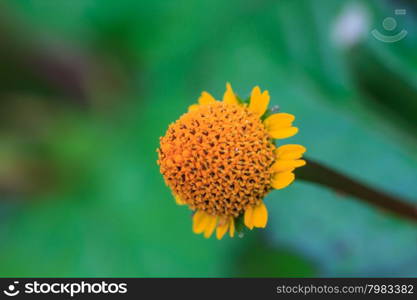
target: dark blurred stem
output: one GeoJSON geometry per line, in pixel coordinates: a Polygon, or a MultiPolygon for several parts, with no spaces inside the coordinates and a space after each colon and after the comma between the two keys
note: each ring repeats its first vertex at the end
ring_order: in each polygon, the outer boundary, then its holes
{"type": "Polygon", "coordinates": [[[417,223],[417,205],[413,205],[408,201],[396,196],[388,194],[367,185],[345,175],[333,169],[311,159],[307,159],[307,165],[301,168],[297,169],[296,174],[297,178],[322,185],[326,187],[331,188],[340,193],[354,197],[359,200],[380,208],[386,211],[394,214],[399,217],[411,220],[417,223]]]}

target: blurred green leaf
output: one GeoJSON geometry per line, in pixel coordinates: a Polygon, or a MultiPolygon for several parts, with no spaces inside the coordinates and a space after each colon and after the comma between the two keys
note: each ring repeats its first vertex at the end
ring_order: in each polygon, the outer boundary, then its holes
{"type": "Polygon", "coordinates": [[[247,236],[246,239],[247,239],[245,247],[236,261],[236,276],[247,277],[314,277],[316,274],[315,267],[308,261],[304,258],[298,255],[292,251],[274,247],[260,238],[260,236],[253,232],[252,236],[247,236]]]}

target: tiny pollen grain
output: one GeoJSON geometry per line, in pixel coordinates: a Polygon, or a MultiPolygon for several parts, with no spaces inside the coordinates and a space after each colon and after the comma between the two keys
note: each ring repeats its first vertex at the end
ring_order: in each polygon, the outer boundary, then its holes
{"type": "Polygon", "coordinates": [[[275,147],[268,135],[258,115],[254,114],[244,107],[218,102],[202,105],[197,109],[182,115],[180,119],[170,125],[165,136],[160,139],[159,158],[158,163],[166,183],[192,210],[201,210],[213,215],[238,217],[248,205],[257,205],[271,189],[271,166],[274,160],[273,151],[275,147]]]}

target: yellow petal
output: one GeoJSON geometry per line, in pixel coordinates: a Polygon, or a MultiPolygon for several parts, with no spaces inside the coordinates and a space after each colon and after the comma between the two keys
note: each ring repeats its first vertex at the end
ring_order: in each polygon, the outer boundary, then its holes
{"type": "Polygon", "coordinates": [[[226,86],[226,90],[223,97],[223,102],[230,104],[239,104],[239,102],[236,97],[235,93],[234,93],[232,88],[229,82],[228,84],[227,82],[226,86]]]}
{"type": "Polygon", "coordinates": [[[253,224],[253,208],[252,206],[248,206],[245,211],[244,216],[244,223],[249,229],[253,229],[254,225],[253,224]]]}
{"type": "Polygon", "coordinates": [[[199,105],[197,104],[193,104],[192,106],[191,104],[188,108],[188,111],[193,111],[199,108],[199,105]]]}
{"type": "Polygon", "coordinates": [[[285,172],[279,173],[274,174],[272,178],[272,182],[271,184],[274,189],[281,189],[286,187],[294,181],[295,177],[294,172],[293,174],[290,170],[289,172],[285,172]]]}
{"type": "Polygon", "coordinates": [[[268,91],[264,91],[262,94],[260,89],[257,85],[256,87],[254,87],[251,93],[250,103],[249,104],[248,109],[258,115],[261,116],[265,113],[269,104],[270,98],[268,91]]]}
{"type": "Polygon", "coordinates": [[[210,215],[209,215],[203,211],[198,211],[194,214],[193,219],[193,232],[197,234],[198,234],[202,233],[205,229],[208,223],[210,215]]]}
{"type": "Polygon", "coordinates": [[[264,203],[262,201],[259,205],[255,206],[254,210],[253,211],[253,223],[254,227],[265,228],[267,223],[268,217],[268,212],[266,207],[264,203]]]}
{"type": "Polygon", "coordinates": [[[265,119],[264,124],[268,131],[273,131],[278,130],[283,128],[287,128],[292,126],[292,122],[296,119],[293,115],[286,113],[278,113],[270,116],[265,119]]]}
{"type": "Polygon", "coordinates": [[[278,160],[290,160],[297,159],[301,158],[304,153],[306,152],[306,148],[304,146],[293,144],[287,144],[289,145],[285,145],[281,146],[274,151],[275,155],[278,160]]]}
{"type": "Polygon", "coordinates": [[[280,172],[290,171],[294,170],[294,169],[305,165],[307,163],[303,160],[297,159],[299,160],[278,160],[277,162],[273,164],[271,168],[273,172],[279,173],[280,172]]]}
{"type": "Polygon", "coordinates": [[[229,220],[227,219],[221,219],[221,220],[218,225],[216,231],[216,235],[217,239],[221,240],[222,239],[224,235],[227,231],[229,227],[229,220]]]}
{"type": "Polygon", "coordinates": [[[217,217],[215,216],[209,215],[208,218],[209,220],[206,227],[205,226],[204,235],[205,238],[209,238],[212,234],[213,233],[215,228],[216,228],[217,221],[217,217]]]}
{"type": "Polygon", "coordinates": [[[178,195],[174,195],[175,200],[178,205],[184,205],[187,203],[181,199],[178,195]]]}
{"type": "Polygon", "coordinates": [[[232,217],[230,217],[229,224],[230,224],[229,227],[230,227],[229,229],[229,233],[230,237],[232,237],[233,239],[235,232],[235,225],[234,218],[232,217]]]}
{"type": "Polygon", "coordinates": [[[198,101],[199,104],[201,105],[210,104],[216,102],[215,98],[209,93],[204,91],[201,95],[198,101]]]}
{"type": "Polygon", "coordinates": [[[298,128],[296,127],[288,127],[284,128],[275,130],[268,131],[268,135],[269,134],[271,138],[276,139],[283,139],[291,137],[298,133],[298,128]]]}

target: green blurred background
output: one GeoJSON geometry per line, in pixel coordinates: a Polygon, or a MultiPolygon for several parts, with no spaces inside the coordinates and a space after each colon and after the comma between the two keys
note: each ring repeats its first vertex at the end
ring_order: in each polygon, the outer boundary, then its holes
{"type": "Polygon", "coordinates": [[[176,206],[156,164],[156,148],[169,123],[177,119],[206,89],[220,99],[228,80],[239,95],[246,96],[257,83],[272,94],[272,104],[296,115],[300,133],[288,141],[307,145],[309,156],[367,183],[417,202],[417,7],[414,1],[336,1],[332,0],[170,1],[123,0],[113,1],[87,0],[2,0],[0,9],[0,276],[198,277],[265,276],[417,276],[417,226],[330,190],[300,181],[285,190],[272,192],[265,201],[271,213],[267,230],[253,230],[241,239],[207,240],[191,233],[191,215],[188,209],[176,206]],[[371,36],[372,28],[391,36],[406,28],[409,36],[395,43],[384,43],[371,36]],[[398,23],[394,31],[385,30],[382,22],[387,17],[395,17],[398,23]],[[406,15],[395,15],[394,9],[406,9],[406,15]]]}

